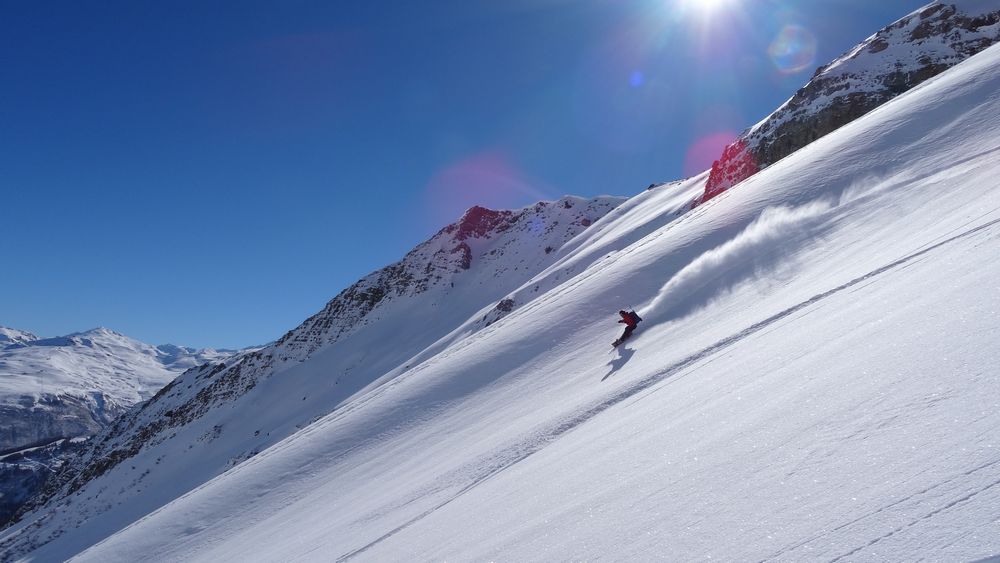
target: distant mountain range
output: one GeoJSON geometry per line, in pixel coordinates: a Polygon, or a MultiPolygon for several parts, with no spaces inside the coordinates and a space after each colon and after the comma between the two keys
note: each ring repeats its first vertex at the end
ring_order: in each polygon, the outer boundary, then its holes
{"type": "Polygon", "coordinates": [[[0,494],[0,523],[61,464],[66,454],[87,438],[103,430],[112,420],[135,404],[147,399],[184,371],[207,362],[216,362],[239,353],[233,350],[197,349],[168,345],[155,346],[141,342],[106,328],[97,328],[60,337],[41,338],[29,332],[0,326],[0,494]]]}

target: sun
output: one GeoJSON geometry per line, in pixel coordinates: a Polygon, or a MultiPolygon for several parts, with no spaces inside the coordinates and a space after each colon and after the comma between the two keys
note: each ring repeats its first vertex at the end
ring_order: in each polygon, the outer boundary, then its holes
{"type": "Polygon", "coordinates": [[[691,13],[697,13],[705,16],[730,9],[737,0],[681,0],[680,3],[685,11],[691,13]]]}
{"type": "Polygon", "coordinates": [[[702,11],[713,12],[732,8],[736,0],[697,0],[697,3],[703,4],[702,11]]]}
{"type": "Polygon", "coordinates": [[[735,18],[742,18],[741,0],[661,0],[661,5],[667,8],[669,16],[675,24],[685,22],[696,25],[704,32],[708,32],[724,22],[730,22],[735,18]]]}

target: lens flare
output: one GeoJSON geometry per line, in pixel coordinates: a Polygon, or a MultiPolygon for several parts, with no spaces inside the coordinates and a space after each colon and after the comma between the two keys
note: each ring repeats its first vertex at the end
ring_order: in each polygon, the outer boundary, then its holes
{"type": "Polygon", "coordinates": [[[736,139],[738,135],[735,131],[718,131],[704,136],[694,141],[685,153],[683,172],[685,176],[690,177],[702,172],[712,167],[713,162],[722,154],[724,149],[736,139]]]}
{"type": "Polygon", "coordinates": [[[792,74],[811,69],[814,65],[817,51],[817,39],[809,30],[797,25],[786,25],[779,33],[769,46],[768,52],[775,67],[783,74],[792,74]]]}
{"type": "Polygon", "coordinates": [[[689,12],[696,12],[707,15],[730,8],[735,2],[735,0],[683,0],[676,5],[679,9],[689,12]]]}
{"type": "Polygon", "coordinates": [[[494,149],[468,156],[440,171],[431,178],[426,190],[425,213],[435,225],[443,225],[455,220],[467,209],[476,205],[494,209],[517,208],[540,200],[549,199],[543,191],[544,187],[540,182],[531,178],[518,167],[510,156],[502,151],[494,149]]]}
{"type": "Polygon", "coordinates": [[[648,46],[655,40],[652,35],[623,26],[610,36],[594,44],[580,59],[575,80],[568,93],[575,121],[579,131],[591,140],[615,151],[629,151],[641,149],[663,134],[661,125],[673,110],[672,82],[654,70],[657,50],[648,46]]]}
{"type": "Polygon", "coordinates": [[[710,12],[726,8],[731,4],[732,0],[698,0],[699,9],[710,12]]]}

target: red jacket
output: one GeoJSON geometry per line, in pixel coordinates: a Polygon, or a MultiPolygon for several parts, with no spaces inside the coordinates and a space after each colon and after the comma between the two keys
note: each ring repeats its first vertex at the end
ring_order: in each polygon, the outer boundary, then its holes
{"type": "Polygon", "coordinates": [[[636,327],[639,322],[634,313],[630,312],[621,312],[622,320],[618,321],[619,323],[623,323],[630,327],[636,327]]]}

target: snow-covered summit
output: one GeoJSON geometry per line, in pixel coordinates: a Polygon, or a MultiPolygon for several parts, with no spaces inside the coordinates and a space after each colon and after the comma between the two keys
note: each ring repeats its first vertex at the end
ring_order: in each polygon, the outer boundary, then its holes
{"type": "Polygon", "coordinates": [[[39,338],[32,333],[6,327],[0,326],[0,349],[13,345],[26,344],[39,338]]]}
{"type": "Polygon", "coordinates": [[[810,81],[779,108],[747,131],[725,149],[719,160],[714,163],[701,202],[706,201],[788,155],[990,46],[1000,40],[1000,4],[992,0],[935,1],[882,29],[840,57],[818,69],[810,81]]]}

